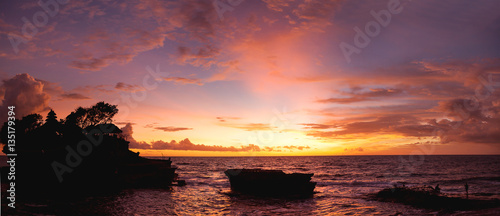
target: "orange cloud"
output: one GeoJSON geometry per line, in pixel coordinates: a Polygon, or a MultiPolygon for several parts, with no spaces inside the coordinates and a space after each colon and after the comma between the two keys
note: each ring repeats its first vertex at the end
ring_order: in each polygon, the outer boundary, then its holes
{"type": "Polygon", "coordinates": [[[400,89],[389,89],[378,88],[374,89],[369,89],[369,91],[356,91],[349,93],[342,93],[348,95],[351,97],[341,98],[332,98],[319,100],[316,102],[325,103],[337,103],[346,104],[371,100],[380,99],[383,97],[391,97],[399,95],[404,92],[400,89]]]}
{"type": "Polygon", "coordinates": [[[178,142],[174,140],[169,142],[163,141],[154,141],[150,143],[136,141],[133,137],[133,133],[132,124],[128,123],[122,129],[121,127],[123,137],[130,142],[129,146],[130,148],[139,149],[170,150],[181,150],[204,151],[229,151],[233,152],[246,151],[261,151],[259,147],[255,145],[251,144],[239,148],[232,146],[228,147],[213,145],[198,144],[194,144],[187,138],[178,142]]]}
{"type": "Polygon", "coordinates": [[[114,88],[122,91],[133,92],[141,91],[145,90],[142,86],[138,85],[127,84],[122,82],[118,82],[115,86],[114,88]]]}
{"type": "Polygon", "coordinates": [[[66,94],[61,94],[61,99],[63,100],[67,99],[76,100],[85,100],[92,99],[88,97],[78,93],[64,93],[66,94]]]}
{"type": "Polygon", "coordinates": [[[175,127],[169,126],[167,127],[156,127],[153,129],[160,130],[166,132],[175,132],[185,130],[191,130],[194,128],[179,127],[175,127]]]}
{"type": "Polygon", "coordinates": [[[178,77],[164,77],[163,80],[168,81],[172,81],[176,83],[185,84],[190,84],[203,85],[203,82],[199,79],[188,78],[178,77]]]}
{"type": "Polygon", "coordinates": [[[50,99],[50,95],[44,88],[44,81],[37,80],[28,74],[24,73],[25,74],[19,74],[11,78],[3,80],[2,84],[0,87],[2,93],[3,91],[2,100],[0,118],[3,121],[7,119],[8,106],[15,106],[16,117],[20,118],[29,114],[46,111],[50,109],[48,103],[50,99]]]}

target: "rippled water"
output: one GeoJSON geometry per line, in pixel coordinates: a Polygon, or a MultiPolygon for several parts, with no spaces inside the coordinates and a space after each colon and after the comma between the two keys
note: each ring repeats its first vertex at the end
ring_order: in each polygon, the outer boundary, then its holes
{"type": "MultiPolygon", "coordinates": [[[[435,212],[415,208],[400,204],[364,200],[365,195],[396,184],[417,185],[440,185],[442,192],[452,196],[464,196],[464,183],[468,181],[470,197],[485,199],[500,198],[500,156],[337,156],[327,157],[175,157],[171,159],[177,167],[180,178],[187,181],[187,186],[168,189],[129,189],[116,194],[70,201],[47,201],[43,203],[33,203],[21,205],[19,211],[29,214],[36,212],[43,214],[69,214],[73,215],[77,212],[83,215],[95,214],[110,215],[202,215],[212,214],[233,215],[258,214],[323,215],[387,215],[399,212],[410,215],[435,214],[435,212]],[[293,200],[236,196],[230,193],[229,182],[223,171],[230,168],[249,168],[280,169],[286,172],[295,172],[314,173],[313,179],[317,184],[314,197],[307,199],[293,200]]],[[[455,212],[454,214],[481,214],[481,212],[455,212]]]]}

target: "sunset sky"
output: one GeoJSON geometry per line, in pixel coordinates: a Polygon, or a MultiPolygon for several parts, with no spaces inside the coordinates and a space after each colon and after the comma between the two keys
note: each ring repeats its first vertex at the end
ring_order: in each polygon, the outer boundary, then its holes
{"type": "Polygon", "coordinates": [[[0,76],[2,80],[0,116],[6,121],[7,106],[15,105],[17,118],[35,112],[45,116],[51,108],[62,119],[79,106],[88,107],[100,101],[118,105],[119,112],[114,121],[128,136],[130,147],[144,155],[189,156],[337,155],[412,154],[500,154],[500,12],[500,1],[438,1],[382,0],[378,1],[246,0],[196,0],[174,1],[160,0],[122,1],[106,0],[100,1],[42,0],[40,5],[35,1],[0,1],[0,76]]]}

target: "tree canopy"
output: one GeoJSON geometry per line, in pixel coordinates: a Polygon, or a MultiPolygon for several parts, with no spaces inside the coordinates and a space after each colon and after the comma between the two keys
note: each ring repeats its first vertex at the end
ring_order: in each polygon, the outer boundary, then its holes
{"type": "Polygon", "coordinates": [[[117,105],[113,105],[103,102],[99,102],[91,107],[87,108],[79,107],[68,115],[65,122],[67,124],[71,124],[79,126],[81,128],[85,128],[89,126],[95,126],[101,124],[105,124],[112,123],[112,119],[117,112],[118,112],[117,105]]]}
{"type": "MultiPolygon", "coordinates": [[[[43,117],[39,114],[28,114],[30,115],[25,116],[21,119],[20,120],[16,119],[12,128],[15,128],[16,143],[23,142],[27,134],[31,134],[35,132],[37,129],[41,128],[43,121],[43,117]]],[[[9,127],[8,122],[4,122],[3,126],[0,131],[0,142],[4,144],[5,144],[3,148],[3,152],[7,154],[7,144],[9,139],[8,136],[9,127]]]]}

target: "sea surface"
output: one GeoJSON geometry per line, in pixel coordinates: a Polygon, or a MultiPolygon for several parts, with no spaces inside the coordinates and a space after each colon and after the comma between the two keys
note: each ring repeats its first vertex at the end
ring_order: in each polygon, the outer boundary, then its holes
{"type": "Polygon", "coordinates": [[[179,178],[186,180],[187,185],[183,187],[173,187],[169,189],[129,189],[113,194],[84,198],[76,200],[48,200],[31,203],[17,203],[16,211],[21,214],[32,215],[394,215],[398,213],[405,215],[500,215],[500,209],[452,212],[442,212],[415,208],[401,204],[372,201],[366,199],[366,195],[397,184],[410,186],[439,184],[442,192],[450,196],[465,197],[464,182],[469,184],[469,197],[480,199],[500,199],[500,156],[324,156],[312,157],[172,157],[173,164],[178,167],[179,178]],[[235,195],[231,193],[228,179],[223,172],[230,168],[247,168],[280,169],[286,172],[314,173],[313,179],[317,184],[313,198],[292,200],[273,198],[261,198],[249,196],[235,195]]]}

